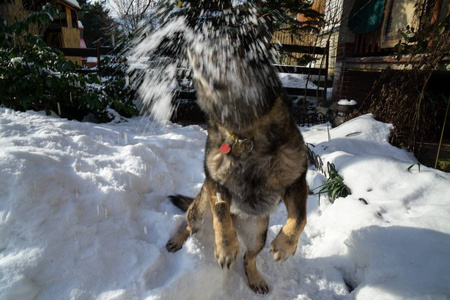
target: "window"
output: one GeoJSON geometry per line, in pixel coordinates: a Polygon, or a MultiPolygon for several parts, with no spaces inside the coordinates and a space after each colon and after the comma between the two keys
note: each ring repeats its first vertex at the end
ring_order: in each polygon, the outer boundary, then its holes
{"type": "Polygon", "coordinates": [[[417,23],[414,19],[414,16],[416,0],[387,0],[386,3],[382,28],[381,44],[381,48],[390,48],[395,46],[402,38],[400,31],[404,30],[408,26],[417,29],[417,23]]]}

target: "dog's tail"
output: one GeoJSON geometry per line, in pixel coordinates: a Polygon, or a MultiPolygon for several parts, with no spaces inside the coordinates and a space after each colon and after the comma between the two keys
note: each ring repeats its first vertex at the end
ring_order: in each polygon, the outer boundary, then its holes
{"type": "Polygon", "coordinates": [[[190,205],[194,200],[194,198],[189,197],[178,194],[177,195],[173,195],[169,196],[170,201],[177,207],[181,209],[182,211],[186,212],[190,205]]]}

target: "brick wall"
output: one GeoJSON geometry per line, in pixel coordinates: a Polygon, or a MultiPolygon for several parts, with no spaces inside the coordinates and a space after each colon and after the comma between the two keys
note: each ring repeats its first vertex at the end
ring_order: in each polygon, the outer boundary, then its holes
{"type": "Polygon", "coordinates": [[[381,73],[377,72],[350,71],[349,71],[341,68],[341,72],[339,80],[335,80],[334,85],[334,95],[333,99],[337,101],[341,99],[356,100],[360,105],[364,101],[372,89],[374,83],[379,77],[381,73]]]}
{"type": "Polygon", "coordinates": [[[380,72],[372,72],[349,70],[348,65],[345,60],[345,57],[352,57],[354,53],[354,43],[344,42],[338,43],[336,58],[333,86],[333,93],[332,100],[337,101],[341,99],[355,100],[360,104],[365,100],[371,90],[374,83],[380,76],[380,72]]]}

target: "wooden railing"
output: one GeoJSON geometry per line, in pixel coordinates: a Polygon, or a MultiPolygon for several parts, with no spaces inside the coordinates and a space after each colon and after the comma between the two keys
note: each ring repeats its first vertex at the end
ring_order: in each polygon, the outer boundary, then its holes
{"type": "Polygon", "coordinates": [[[101,55],[106,55],[112,52],[113,48],[109,47],[102,47],[98,42],[96,48],[58,48],[65,56],[84,57],[96,57],[97,59],[97,66],[100,66],[101,62],[101,55]]]}
{"type": "MultiPolygon", "coordinates": [[[[309,87],[299,88],[286,87],[285,89],[288,95],[297,96],[304,96],[315,97],[326,101],[326,84],[328,80],[329,52],[329,41],[325,47],[318,47],[294,45],[282,45],[281,47],[282,51],[290,53],[300,53],[314,55],[322,55],[325,60],[325,67],[320,68],[284,65],[275,65],[278,71],[284,73],[310,75],[319,76],[319,82],[323,82],[322,87],[321,88],[319,83],[317,89],[307,88],[309,87]]],[[[113,48],[109,47],[101,47],[99,43],[98,43],[96,48],[58,48],[65,56],[90,57],[97,57],[97,66],[100,66],[101,62],[101,55],[106,55],[112,52],[113,48]]],[[[177,93],[177,98],[182,99],[196,99],[195,92],[184,92],[182,91],[177,93]]],[[[90,72],[96,72],[96,70],[80,69],[79,71],[83,73],[90,72]]]]}
{"type": "Polygon", "coordinates": [[[329,60],[329,40],[324,47],[305,46],[297,45],[281,45],[281,51],[297,54],[322,55],[325,60],[325,66],[320,68],[297,66],[275,65],[278,71],[283,73],[302,74],[310,76],[311,75],[317,75],[319,84],[317,84],[317,89],[312,89],[307,87],[303,88],[285,88],[287,94],[297,96],[305,96],[316,97],[326,102],[329,60]],[[322,76],[324,80],[320,80],[322,76]]]}
{"type": "MultiPolygon", "coordinates": [[[[299,74],[319,76],[319,82],[323,82],[323,84],[318,84],[316,89],[306,87],[302,88],[285,87],[285,90],[288,95],[295,96],[303,96],[316,97],[325,101],[327,93],[326,92],[327,88],[326,84],[328,80],[329,52],[329,43],[327,43],[326,47],[317,47],[294,45],[282,45],[281,48],[284,52],[295,53],[302,53],[314,55],[323,55],[325,60],[325,65],[323,68],[319,68],[285,65],[274,65],[279,72],[282,73],[299,74]]],[[[196,99],[196,95],[195,91],[181,91],[176,94],[177,99],[187,99],[192,100],[196,99]]]]}

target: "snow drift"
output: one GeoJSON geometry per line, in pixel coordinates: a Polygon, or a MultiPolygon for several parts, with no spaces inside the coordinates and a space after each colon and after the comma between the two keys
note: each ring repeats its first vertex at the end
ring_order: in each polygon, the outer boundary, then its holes
{"type": "MultiPolygon", "coordinates": [[[[20,113],[0,107],[0,299],[326,299],[448,299],[450,295],[450,261],[447,256],[450,245],[450,175],[426,167],[407,169],[416,160],[407,153],[388,144],[387,139],[391,126],[376,121],[369,115],[360,117],[331,130],[330,142],[325,125],[302,129],[306,140],[325,162],[333,162],[352,192],[350,196],[338,199],[331,205],[324,196],[310,195],[308,202],[308,223],[299,243],[296,255],[283,263],[275,263],[267,247],[286,220],[286,212],[282,204],[271,219],[267,243],[257,260],[260,271],[269,283],[271,293],[263,297],[255,295],[247,286],[241,256],[229,272],[222,271],[214,258],[211,233],[192,236],[178,253],[172,254],[165,251],[165,243],[183,221],[184,215],[165,198],[168,194],[179,193],[194,196],[199,190],[204,178],[202,164],[206,132],[198,126],[183,127],[173,124],[157,125],[144,118],[129,119],[126,123],[97,125],[49,117],[32,112],[20,113]]],[[[308,173],[309,189],[315,189],[326,180],[321,173],[311,168],[308,173]]]]}

